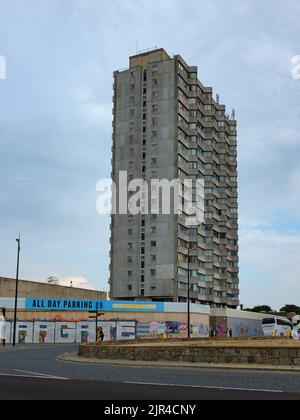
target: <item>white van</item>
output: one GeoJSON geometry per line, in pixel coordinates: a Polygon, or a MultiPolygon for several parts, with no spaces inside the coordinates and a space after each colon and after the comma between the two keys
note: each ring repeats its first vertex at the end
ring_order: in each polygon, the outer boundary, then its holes
{"type": "Polygon", "coordinates": [[[262,321],[262,328],[264,335],[265,336],[269,336],[290,337],[292,332],[292,327],[293,329],[292,323],[286,318],[270,317],[268,318],[264,318],[262,321]]]}

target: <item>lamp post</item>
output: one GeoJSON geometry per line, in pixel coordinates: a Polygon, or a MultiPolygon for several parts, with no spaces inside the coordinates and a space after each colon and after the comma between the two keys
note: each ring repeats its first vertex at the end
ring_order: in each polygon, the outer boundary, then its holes
{"type": "Polygon", "coordinates": [[[188,251],[188,276],[187,289],[188,287],[187,294],[187,303],[188,321],[188,330],[187,328],[188,338],[192,337],[191,336],[190,321],[191,316],[190,315],[190,253],[195,250],[197,249],[195,248],[189,248],[188,251]]]}
{"type": "Polygon", "coordinates": [[[18,245],[17,258],[17,263],[16,280],[15,299],[14,313],[13,332],[13,346],[15,346],[16,342],[16,332],[17,312],[18,295],[19,277],[19,270],[20,250],[20,244],[21,242],[20,235],[19,233],[19,238],[16,239],[18,245]]]}

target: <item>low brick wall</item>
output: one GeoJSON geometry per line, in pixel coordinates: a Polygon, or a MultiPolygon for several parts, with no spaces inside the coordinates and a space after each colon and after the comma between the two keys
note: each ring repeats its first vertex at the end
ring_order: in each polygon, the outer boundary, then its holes
{"type": "Polygon", "coordinates": [[[194,346],[193,345],[187,346],[128,346],[116,345],[112,346],[103,344],[104,345],[83,345],[79,346],[79,357],[118,360],[141,361],[173,361],[199,363],[228,364],[260,364],[278,366],[300,366],[300,347],[293,348],[267,347],[263,348],[255,347],[220,346],[216,347],[194,346]]]}

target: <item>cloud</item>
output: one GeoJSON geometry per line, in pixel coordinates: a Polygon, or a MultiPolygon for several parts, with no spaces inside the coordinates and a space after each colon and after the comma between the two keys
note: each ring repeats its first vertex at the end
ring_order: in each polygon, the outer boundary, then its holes
{"type": "Polygon", "coordinates": [[[107,122],[108,123],[112,121],[112,105],[93,102],[95,103],[89,102],[91,103],[85,103],[81,105],[81,110],[83,115],[88,121],[89,122],[94,125],[100,125],[107,122]]]}
{"type": "Polygon", "coordinates": [[[268,227],[265,229],[253,227],[251,222],[249,227],[241,229],[240,234],[240,252],[241,270],[240,274],[242,295],[242,299],[247,305],[251,306],[260,303],[275,305],[278,309],[288,303],[298,303],[300,294],[300,261],[299,257],[300,241],[300,234],[297,232],[282,233],[268,227]]]}
{"type": "Polygon", "coordinates": [[[59,284],[62,286],[71,286],[75,288],[79,288],[89,290],[94,290],[94,287],[86,278],[78,276],[69,276],[59,279],[59,284]]]}

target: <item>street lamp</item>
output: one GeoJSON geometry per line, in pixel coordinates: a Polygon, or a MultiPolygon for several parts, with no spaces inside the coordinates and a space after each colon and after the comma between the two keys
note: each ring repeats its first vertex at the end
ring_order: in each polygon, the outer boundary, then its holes
{"type": "Polygon", "coordinates": [[[19,238],[16,239],[18,245],[17,258],[17,263],[16,280],[15,299],[14,313],[13,332],[13,346],[15,346],[16,342],[16,331],[17,311],[18,296],[19,276],[19,269],[20,249],[20,244],[21,242],[20,235],[19,233],[19,238]]]}
{"type": "Polygon", "coordinates": [[[188,321],[188,331],[187,329],[188,334],[188,338],[192,337],[191,336],[190,321],[190,253],[198,248],[189,248],[188,251],[188,278],[187,289],[188,287],[187,294],[187,303],[188,321]]]}

